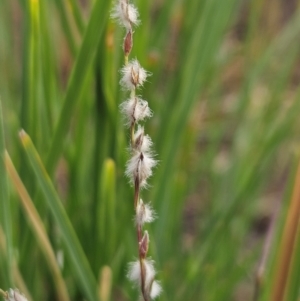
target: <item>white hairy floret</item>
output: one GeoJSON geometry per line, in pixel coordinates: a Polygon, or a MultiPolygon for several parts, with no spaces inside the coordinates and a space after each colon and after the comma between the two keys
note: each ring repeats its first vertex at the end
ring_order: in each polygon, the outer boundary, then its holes
{"type": "MultiPolygon", "coordinates": [[[[128,278],[137,285],[141,285],[141,269],[140,262],[138,259],[137,261],[131,262],[129,265],[128,278]]],[[[143,266],[144,264],[145,274],[145,288],[149,287],[153,281],[155,275],[154,262],[154,261],[147,259],[146,259],[142,261],[143,266]]]]}
{"type": "Polygon", "coordinates": [[[153,144],[151,139],[149,135],[145,135],[144,132],[144,128],[141,126],[139,126],[138,129],[134,135],[134,139],[133,146],[134,150],[140,152],[151,154],[150,149],[150,148],[152,145],[153,144]]]}
{"type": "Polygon", "coordinates": [[[161,284],[160,286],[159,282],[155,281],[153,281],[150,292],[150,295],[151,299],[154,299],[160,295],[162,291],[161,284]]]}
{"type": "MultiPolygon", "coordinates": [[[[152,300],[156,298],[161,294],[162,290],[162,288],[158,281],[153,281],[150,292],[150,295],[148,291],[148,294],[152,300]]],[[[139,301],[143,301],[145,300],[143,296],[141,295],[140,294],[139,301]]]]}
{"type": "MultiPolygon", "coordinates": [[[[145,278],[144,289],[146,294],[152,299],[154,299],[160,295],[162,291],[162,289],[159,283],[160,282],[154,281],[154,278],[156,273],[154,267],[154,261],[147,259],[142,261],[142,263],[144,267],[145,274],[145,278]]],[[[128,278],[137,285],[141,285],[141,265],[139,260],[136,261],[129,264],[128,278]]],[[[143,300],[143,298],[140,299],[143,300]]]]}
{"type": "Polygon", "coordinates": [[[145,223],[150,223],[156,218],[155,213],[153,209],[150,204],[144,204],[141,198],[136,209],[135,221],[137,225],[141,226],[145,223]]]}
{"type": "Polygon", "coordinates": [[[21,294],[20,293],[18,290],[14,289],[9,289],[7,296],[8,297],[4,299],[7,301],[27,301],[27,299],[21,294]]]}
{"type": "Polygon", "coordinates": [[[121,69],[122,79],[121,77],[120,84],[125,88],[123,89],[132,90],[143,85],[148,75],[147,71],[143,68],[142,68],[139,63],[136,59],[131,61],[121,69]]]}
{"type": "Polygon", "coordinates": [[[147,186],[147,180],[152,174],[152,168],[157,164],[157,160],[153,159],[150,153],[146,153],[138,152],[127,162],[126,169],[126,174],[131,180],[133,184],[137,178],[138,181],[141,189],[142,188],[147,186]]]}
{"type": "Polygon", "coordinates": [[[135,122],[138,122],[145,119],[145,118],[150,117],[152,116],[152,112],[148,105],[148,102],[138,97],[132,97],[126,101],[122,103],[121,102],[120,108],[125,118],[125,125],[129,127],[135,122]]]}
{"type": "Polygon", "coordinates": [[[111,17],[119,22],[119,24],[129,30],[132,28],[132,25],[138,25],[140,22],[138,18],[139,14],[137,9],[133,4],[129,4],[128,1],[124,0],[118,0],[112,10],[111,17]]]}

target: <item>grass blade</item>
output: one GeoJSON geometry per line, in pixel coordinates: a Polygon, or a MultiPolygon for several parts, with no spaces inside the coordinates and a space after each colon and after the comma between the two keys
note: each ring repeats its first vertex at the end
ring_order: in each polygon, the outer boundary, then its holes
{"type": "Polygon", "coordinates": [[[300,221],[298,224],[297,237],[297,241],[294,249],[292,262],[291,267],[290,276],[289,274],[288,282],[287,291],[285,300],[290,301],[295,301],[299,300],[298,297],[300,293],[300,289],[299,285],[300,281],[300,268],[299,270],[300,262],[300,221]]]}
{"type": "Polygon", "coordinates": [[[72,11],[77,27],[81,35],[82,34],[83,34],[85,26],[84,22],[80,9],[78,2],[74,0],[70,0],[70,7],[72,11]]]}
{"type": "Polygon", "coordinates": [[[5,148],[4,135],[3,123],[2,112],[2,105],[0,100],[0,199],[1,223],[4,230],[5,235],[6,239],[6,252],[7,258],[5,261],[6,265],[6,269],[7,285],[12,285],[12,277],[11,273],[12,261],[13,256],[12,255],[12,238],[11,219],[10,208],[9,195],[7,183],[7,177],[4,164],[4,152],[5,148]]]}
{"type": "Polygon", "coordinates": [[[84,36],[83,41],[76,60],[68,85],[67,91],[65,97],[63,106],[49,152],[46,164],[47,169],[51,175],[55,167],[55,166],[61,152],[63,144],[71,119],[73,111],[82,91],[89,74],[90,68],[95,57],[97,48],[99,44],[104,28],[108,14],[108,9],[109,1],[104,1],[98,0],[94,5],[92,13],[84,36]]]}
{"type": "Polygon", "coordinates": [[[93,301],[97,300],[97,284],[94,276],[74,230],[51,181],[33,144],[29,136],[24,131],[20,131],[20,138],[30,162],[38,183],[43,193],[48,206],[61,232],[64,243],[68,253],[73,270],[81,284],[86,296],[88,300],[93,301]]]}
{"type": "Polygon", "coordinates": [[[100,190],[100,197],[98,202],[97,215],[97,228],[99,241],[98,246],[101,250],[105,249],[103,256],[106,264],[111,264],[112,259],[112,255],[115,249],[115,235],[116,231],[115,229],[116,225],[115,206],[116,195],[115,194],[115,162],[111,159],[106,159],[103,165],[101,179],[99,184],[100,190]]]}
{"type": "Polygon", "coordinates": [[[60,16],[63,30],[65,34],[68,44],[70,51],[73,57],[75,57],[76,56],[77,48],[73,33],[72,34],[72,29],[71,29],[69,20],[67,12],[66,5],[65,1],[57,0],[55,2],[57,6],[60,16]]]}
{"type": "Polygon", "coordinates": [[[283,299],[287,284],[288,274],[291,267],[291,263],[294,246],[296,242],[297,228],[299,220],[300,212],[300,164],[299,162],[296,177],[291,202],[289,207],[285,224],[282,236],[280,252],[278,258],[276,271],[274,276],[272,293],[269,300],[276,301],[282,301],[283,299]]]}
{"type": "Polygon", "coordinates": [[[19,194],[21,201],[22,205],[34,232],[37,238],[39,244],[44,254],[50,269],[53,274],[54,281],[57,289],[57,296],[60,301],[70,301],[65,283],[63,279],[58,265],[56,259],[54,252],[52,248],[45,229],[42,220],[39,215],[29,195],[18,174],[8,153],[6,151],[5,156],[5,165],[8,173],[13,183],[19,194]]]}

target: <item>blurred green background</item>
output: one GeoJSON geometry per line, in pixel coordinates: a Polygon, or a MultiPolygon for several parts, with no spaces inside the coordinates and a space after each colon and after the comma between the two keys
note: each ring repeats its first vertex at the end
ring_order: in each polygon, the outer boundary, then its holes
{"type": "MultiPolygon", "coordinates": [[[[145,123],[146,131],[152,138],[159,163],[150,182],[150,188],[142,192],[143,201],[151,201],[158,217],[148,228],[150,236],[150,255],[155,261],[163,291],[159,300],[247,301],[254,300],[256,271],[268,228],[274,231],[258,300],[272,300],[270,295],[274,288],[273,279],[276,275],[277,255],[294,185],[299,149],[300,106],[299,91],[300,20],[299,1],[293,0],[177,0],[134,1],[140,13],[141,25],[135,29],[133,50],[130,57],[136,58],[152,75],[139,94],[148,101],[155,115],[145,123]]],[[[123,61],[122,44],[124,33],[109,17],[112,2],[103,0],[0,0],[0,91],[5,146],[1,143],[1,153],[6,148],[45,228],[52,250],[58,260],[63,281],[52,271],[53,265],[43,250],[44,243],[35,231],[40,227],[32,224],[31,209],[25,211],[17,191],[21,184],[6,174],[4,164],[0,165],[1,212],[0,251],[0,288],[19,287],[30,300],[63,300],[58,283],[66,287],[71,300],[98,300],[96,290],[100,287],[102,301],[114,300],[118,301],[137,300],[138,294],[126,277],[128,262],[137,258],[137,247],[133,219],[133,191],[124,175],[130,133],[124,128],[118,105],[127,97],[118,84],[123,61]],[[40,157],[40,162],[30,141],[23,136],[23,148],[18,136],[19,129],[24,129],[31,139],[40,157]],[[46,177],[41,165],[45,166],[50,178],[46,177]]],[[[299,301],[300,279],[300,236],[299,231],[293,259],[284,300],[299,301]]]]}

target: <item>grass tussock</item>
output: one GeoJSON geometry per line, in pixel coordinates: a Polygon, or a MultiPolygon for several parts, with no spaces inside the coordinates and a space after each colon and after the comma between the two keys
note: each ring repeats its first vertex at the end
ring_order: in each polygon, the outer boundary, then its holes
{"type": "MultiPolygon", "coordinates": [[[[158,300],[249,301],[299,301],[300,258],[298,200],[299,123],[300,101],[299,95],[300,14],[297,2],[289,0],[259,1],[224,0],[152,1],[135,0],[134,4],[138,8],[142,22],[135,30],[131,59],[137,58],[142,66],[152,74],[143,85],[141,107],[147,99],[155,115],[144,124],[146,133],[151,137],[158,166],[143,193],[143,199],[150,200],[158,217],[147,229],[150,237],[149,253],[156,262],[157,276],[164,290],[158,300]],[[280,280],[284,271],[284,281],[280,280]]],[[[18,287],[28,300],[113,300],[128,301],[139,297],[127,278],[127,263],[137,258],[136,236],[132,224],[134,214],[133,191],[124,175],[128,152],[129,131],[125,128],[119,106],[127,97],[119,87],[124,56],[122,46],[124,33],[109,17],[113,5],[111,1],[71,1],[2,0],[0,4],[0,94],[1,98],[0,151],[0,291],[5,298],[19,293],[8,289],[18,287]]]]}

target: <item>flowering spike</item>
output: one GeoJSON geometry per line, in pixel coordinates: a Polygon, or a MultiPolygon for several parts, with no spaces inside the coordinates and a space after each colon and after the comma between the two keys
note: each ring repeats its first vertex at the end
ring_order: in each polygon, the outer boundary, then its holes
{"type": "Polygon", "coordinates": [[[152,174],[152,168],[156,166],[157,162],[153,157],[153,153],[151,150],[152,142],[149,136],[145,134],[143,127],[137,124],[153,114],[148,105],[148,102],[136,96],[136,89],[143,86],[149,73],[142,68],[137,60],[135,59],[128,62],[128,57],[131,51],[133,44],[133,25],[138,25],[139,22],[137,9],[126,0],[119,0],[113,8],[112,15],[126,30],[123,47],[125,64],[121,71],[120,85],[126,90],[130,91],[130,98],[125,101],[120,105],[120,109],[124,116],[126,126],[130,128],[130,152],[131,158],[127,161],[125,174],[130,180],[134,187],[134,196],[133,200],[135,212],[135,223],[138,241],[138,260],[129,264],[128,278],[140,287],[141,297],[141,301],[149,301],[159,295],[162,289],[159,283],[154,280],[155,273],[153,261],[146,258],[148,251],[150,241],[148,231],[143,231],[144,224],[152,222],[155,218],[155,214],[152,208],[149,204],[144,204],[140,197],[140,189],[147,187],[147,180],[152,174]]]}

